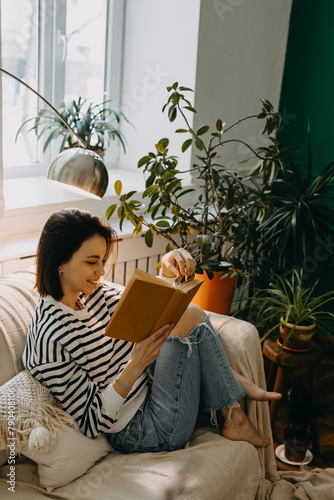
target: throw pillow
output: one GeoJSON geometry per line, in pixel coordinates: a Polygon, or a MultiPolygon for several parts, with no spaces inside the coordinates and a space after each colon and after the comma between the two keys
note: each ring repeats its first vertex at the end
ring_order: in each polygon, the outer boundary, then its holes
{"type": "Polygon", "coordinates": [[[112,451],[105,435],[101,435],[97,438],[91,439],[85,436],[80,432],[74,419],[62,409],[60,404],[52,395],[48,388],[44,386],[26,370],[24,370],[0,387],[0,450],[4,450],[4,459],[8,457],[13,459],[19,452],[38,463],[38,471],[41,486],[51,491],[55,488],[65,485],[82,475],[99,460],[112,451]]]}
{"type": "Polygon", "coordinates": [[[0,387],[0,450],[9,450],[10,455],[14,456],[22,451],[23,448],[28,448],[32,451],[47,452],[54,446],[59,430],[67,426],[77,429],[78,427],[74,419],[62,409],[60,404],[55,399],[47,388],[40,383],[27,370],[23,370],[9,381],[0,387]]]}
{"type": "Polygon", "coordinates": [[[60,431],[54,447],[49,453],[33,452],[28,449],[22,451],[23,454],[38,464],[38,471],[40,486],[51,492],[56,488],[66,485],[84,474],[99,460],[111,452],[112,448],[109,444],[105,435],[101,434],[97,438],[93,439],[84,436],[81,432],[68,427],[60,431]]]}

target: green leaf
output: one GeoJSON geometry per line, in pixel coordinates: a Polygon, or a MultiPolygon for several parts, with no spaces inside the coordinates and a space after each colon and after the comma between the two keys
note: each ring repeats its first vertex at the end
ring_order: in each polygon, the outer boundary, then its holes
{"type": "Polygon", "coordinates": [[[165,149],[168,147],[169,143],[169,139],[167,138],[163,138],[159,140],[159,142],[163,147],[165,149]]]}
{"type": "Polygon", "coordinates": [[[150,229],[146,231],[145,236],[145,242],[147,246],[151,248],[153,244],[153,235],[150,229]]]}
{"type": "Polygon", "coordinates": [[[169,183],[168,184],[165,188],[166,190],[166,192],[170,193],[172,191],[181,184],[180,180],[176,178],[169,183]]]}
{"type": "Polygon", "coordinates": [[[171,122],[172,122],[176,119],[177,113],[177,108],[175,106],[171,106],[168,111],[168,117],[171,122]]]}
{"type": "Polygon", "coordinates": [[[212,174],[215,185],[218,186],[220,181],[219,173],[214,169],[212,169],[212,174]]]}
{"type": "Polygon", "coordinates": [[[234,184],[230,184],[228,188],[228,195],[227,197],[230,202],[230,200],[232,201],[234,200],[235,190],[235,186],[234,184]]]}
{"type": "Polygon", "coordinates": [[[216,122],[216,128],[219,132],[222,131],[222,120],[220,119],[219,118],[216,122]]]}
{"type": "Polygon", "coordinates": [[[276,178],[278,174],[279,170],[279,169],[278,165],[274,162],[272,162],[270,176],[268,182],[270,184],[274,183],[273,182],[276,178]]]}
{"type": "Polygon", "coordinates": [[[177,133],[186,133],[190,130],[186,129],[178,129],[174,132],[177,133]]]}
{"type": "Polygon", "coordinates": [[[114,185],[115,191],[118,197],[119,196],[120,196],[122,189],[122,184],[120,180],[117,180],[114,185]]]}
{"type": "Polygon", "coordinates": [[[201,141],[197,140],[195,140],[195,144],[197,148],[201,151],[205,148],[204,147],[201,141]]]}
{"type": "Polygon", "coordinates": [[[145,156],[141,158],[138,162],[138,168],[139,168],[146,164],[150,162],[152,158],[149,156],[145,156]]]}
{"type": "Polygon", "coordinates": [[[173,89],[176,90],[178,86],[178,82],[175,82],[172,86],[173,89]]]}
{"type": "Polygon", "coordinates": [[[197,113],[196,109],[191,106],[185,106],[184,109],[186,109],[194,113],[197,113]]]}
{"type": "Polygon", "coordinates": [[[153,209],[151,213],[152,220],[154,220],[161,206],[159,203],[158,205],[156,205],[153,209]]]}
{"type": "Polygon", "coordinates": [[[157,222],[156,225],[158,227],[162,227],[163,229],[163,227],[167,228],[168,227],[169,229],[170,225],[167,221],[163,220],[161,220],[157,222]]]}
{"type": "Polygon", "coordinates": [[[192,143],[192,139],[187,139],[182,145],[182,152],[184,152],[190,147],[192,143]]]}
{"type": "Polygon", "coordinates": [[[189,91],[194,92],[191,88],[182,86],[181,87],[180,85],[179,90],[184,91],[189,91]]]}
{"type": "Polygon", "coordinates": [[[206,133],[209,129],[211,127],[207,126],[203,126],[199,128],[197,132],[197,135],[202,135],[206,133]]]}
{"type": "MultiPolygon", "coordinates": [[[[164,175],[163,173],[162,179],[163,183],[164,183],[173,178],[174,176],[175,178],[175,172],[171,171],[167,171],[164,175]]],[[[159,185],[161,185],[160,182],[159,180],[159,185]]]]}
{"type": "Polygon", "coordinates": [[[163,153],[164,148],[163,148],[162,144],[158,143],[156,144],[155,145],[155,146],[157,150],[159,153],[163,153]]]}
{"type": "Polygon", "coordinates": [[[147,187],[143,193],[143,198],[150,196],[155,192],[159,191],[158,187],[155,185],[147,187]]]}
{"type": "Polygon", "coordinates": [[[136,192],[137,191],[132,190],[134,191],[131,191],[125,195],[125,199],[127,200],[133,196],[136,192]]]}
{"type": "Polygon", "coordinates": [[[106,211],[106,212],[105,216],[108,221],[112,215],[117,207],[117,204],[114,204],[110,206],[106,211]]]}
{"type": "Polygon", "coordinates": [[[186,189],[180,192],[177,196],[178,200],[181,196],[183,196],[191,192],[195,191],[195,189],[193,188],[188,188],[190,189],[186,189]]]}
{"type": "Polygon", "coordinates": [[[264,165],[262,159],[258,164],[254,166],[252,170],[250,171],[249,175],[252,176],[256,176],[260,174],[263,170],[264,165]]]}

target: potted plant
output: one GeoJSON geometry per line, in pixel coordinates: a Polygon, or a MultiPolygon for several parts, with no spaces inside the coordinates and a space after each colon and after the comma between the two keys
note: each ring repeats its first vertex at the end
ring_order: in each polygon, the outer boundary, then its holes
{"type": "Polygon", "coordinates": [[[291,272],[291,280],[285,279],[280,276],[276,275],[270,284],[269,288],[263,289],[257,289],[250,299],[250,311],[256,314],[256,322],[258,326],[266,329],[261,341],[265,340],[272,332],[276,332],[279,326],[281,338],[277,340],[285,349],[298,350],[306,350],[310,349],[310,342],[317,328],[319,328],[327,334],[331,335],[326,326],[325,320],[333,318],[333,314],[323,309],[325,305],[334,300],[334,291],[327,292],[319,296],[315,296],[314,292],[319,280],[309,287],[303,285],[303,269],[298,270],[294,269],[291,272]]]}
{"type": "Polygon", "coordinates": [[[184,121],[184,128],[177,129],[175,133],[188,134],[188,138],[183,142],[182,153],[194,144],[198,154],[191,170],[196,176],[197,188],[183,187],[182,172],[178,168],[178,158],[169,154],[169,141],[166,137],[157,142],[154,152],[150,152],[139,160],[138,167],[143,169],[146,176],[146,188],[142,196],[147,205],[143,208],[142,200],[132,199],[136,192],[122,193],[122,185],[118,180],[114,186],[120,202],[110,206],[106,214],[109,219],[116,209],[122,227],[124,219],[130,220],[134,226],[133,236],[137,236],[146,228],[145,241],[148,246],[152,245],[154,236],[158,234],[164,236],[169,242],[168,250],[178,245],[173,235],[178,234],[181,241],[181,245],[191,251],[196,261],[196,272],[212,279],[215,272],[221,278],[234,277],[240,267],[239,252],[245,242],[245,235],[247,223],[246,208],[248,202],[244,183],[245,179],[237,172],[232,172],[222,164],[219,154],[221,148],[233,142],[239,142],[246,146],[258,164],[248,173],[255,174],[262,169],[267,173],[268,182],[273,182],[281,167],[281,152],[287,150],[275,139],[269,135],[279,127],[281,121],[280,116],[273,108],[268,100],[261,100],[262,108],[260,113],[240,118],[229,126],[219,118],[212,129],[207,125],[203,125],[196,130],[190,125],[189,114],[197,111],[185,96],[191,89],[181,86],[177,82],[167,88],[170,95],[167,102],[163,107],[163,111],[168,111],[168,118],[172,123],[179,114],[184,121]],[[229,135],[239,123],[250,119],[266,120],[263,133],[269,137],[270,143],[268,147],[253,147],[243,140],[229,135]],[[190,203],[185,201],[190,194],[196,198],[190,203]]]}
{"type": "Polygon", "coordinates": [[[333,234],[334,220],[334,211],[331,207],[333,197],[334,161],[326,166],[319,176],[312,178],[312,164],[310,155],[307,174],[302,174],[295,163],[291,158],[283,176],[278,178],[272,186],[270,199],[273,209],[272,214],[265,220],[260,228],[262,235],[262,247],[268,254],[269,248],[277,250],[274,256],[276,272],[281,272],[295,265],[306,265],[308,257],[316,255],[316,248],[321,240],[325,243],[324,248],[329,236],[333,234]]]}
{"type": "MultiPolygon", "coordinates": [[[[284,169],[270,186],[265,183],[248,187],[248,197],[255,202],[249,205],[249,212],[250,223],[248,227],[249,233],[242,257],[244,264],[251,271],[253,287],[262,287],[275,272],[281,274],[295,266],[307,267],[310,259],[314,259],[319,253],[319,245],[321,245],[321,261],[329,264],[331,253],[331,239],[333,235],[334,219],[334,211],[331,207],[333,199],[334,179],[334,162],[330,162],[316,178],[312,174],[312,168],[311,147],[309,143],[309,151],[308,168],[306,174],[302,173],[297,163],[289,156],[284,163],[284,169]]],[[[314,277],[308,266],[307,273],[311,283],[314,277]]]]}
{"type": "Polygon", "coordinates": [[[312,420],[314,417],[313,404],[307,396],[302,387],[298,386],[289,389],[287,393],[287,427],[284,431],[284,453],[287,460],[294,462],[302,462],[305,458],[306,452],[310,443],[310,427],[312,420]]]}
{"type": "MultiPolygon", "coordinates": [[[[102,155],[112,140],[118,140],[121,144],[125,153],[125,140],[123,135],[118,129],[121,118],[126,119],[123,113],[117,112],[110,107],[111,99],[95,105],[87,102],[87,99],[79,98],[68,103],[63,102],[60,106],[59,111],[61,115],[74,131],[87,145],[88,149],[93,150],[102,155]]],[[[59,153],[68,148],[78,147],[78,143],[69,130],[56,114],[49,110],[43,108],[38,113],[36,117],[26,119],[22,124],[17,132],[16,137],[26,128],[27,124],[33,122],[33,124],[29,131],[34,130],[39,140],[43,135],[47,136],[44,144],[43,151],[45,151],[53,139],[63,137],[60,147],[59,153]]]]}

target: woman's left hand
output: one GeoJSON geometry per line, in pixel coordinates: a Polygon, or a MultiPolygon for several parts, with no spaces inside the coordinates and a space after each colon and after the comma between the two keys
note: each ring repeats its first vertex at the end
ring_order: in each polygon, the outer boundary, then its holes
{"type": "Polygon", "coordinates": [[[196,265],[194,260],[190,253],[183,249],[176,249],[169,252],[162,257],[161,262],[161,269],[163,276],[167,277],[182,276],[190,276],[194,274],[196,265]]]}

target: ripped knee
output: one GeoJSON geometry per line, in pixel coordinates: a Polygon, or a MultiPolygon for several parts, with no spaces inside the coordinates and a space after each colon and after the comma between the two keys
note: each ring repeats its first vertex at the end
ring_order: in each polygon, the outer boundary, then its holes
{"type": "Polygon", "coordinates": [[[170,336],[177,336],[183,338],[189,334],[190,332],[196,325],[201,323],[206,317],[206,313],[198,306],[194,304],[189,304],[186,310],[173,330],[170,336]]]}

